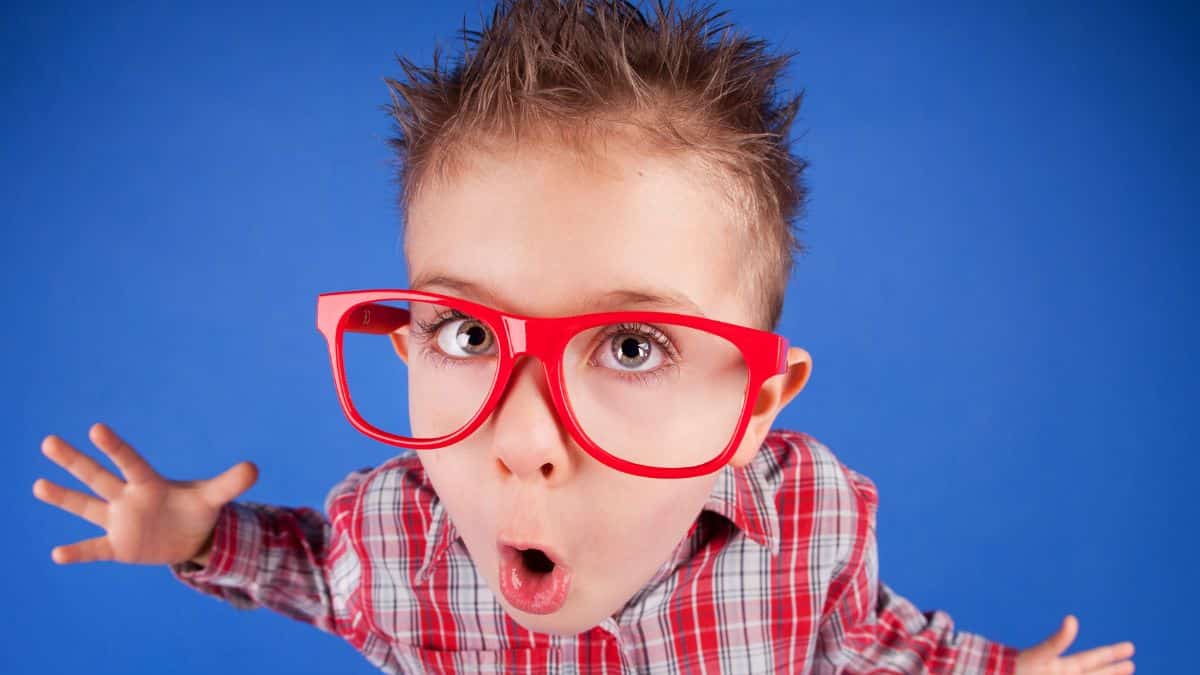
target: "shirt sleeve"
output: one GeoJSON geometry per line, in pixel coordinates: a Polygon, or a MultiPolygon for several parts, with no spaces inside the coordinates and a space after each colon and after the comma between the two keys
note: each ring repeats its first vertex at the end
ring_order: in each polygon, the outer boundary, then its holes
{"type": "MultiPolygon", "coordinates": [[[[306,507],[288,507],[249,502],[228,502],[219,511],[207,566],[201,566],[189,561],[168,566],[172,576],[199,592],[219,598],[240,609],[268,608],[328,632],[341,633],[346,620],[344,603],[338,600],[330,587],[336,582],[343,587],[358,571],[356,555],[344,528],[337,527],[316,510],[306,507]]],[[[357,484],[371,469],[361,469],[350,474],[329,493],[325,508],[338,520],[339,511],[349,510],[357,484]]]]}
{"type": "Polygon", "coordinates": [[[854,553],[830,587],[831,597],[819,628],[818,649],[825,671],[848,674],[871,673],[974,675],[1011,675],[1015,669],[1017,649],[965,631],[955,632],[952,618],[941,609],[923,612],[880,580],[878,573],[878,552],[875,523],[876,492],[873,484],[865,477],[848,469],[868,518],[861,524],[854,553]]]}

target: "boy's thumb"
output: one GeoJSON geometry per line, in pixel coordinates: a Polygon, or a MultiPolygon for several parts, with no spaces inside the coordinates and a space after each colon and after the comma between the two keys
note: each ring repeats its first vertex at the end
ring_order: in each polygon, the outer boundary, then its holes
{"type": "Polygon", "coordinates": [[[1029,651],[1036,652],[1039,658],[1046,659],[1056,657],[1064,652],[1075,639],[1078,629],[1078,621],[1074,616],[1069,614],[1064,619],[1055,633],[1029,651]]]}
{"type": "Polygon", "coordinates": [[[209,502],[215,506],[219,506],[231,501],[247,490],[256,482],[258,475],[257,467],[251,462],[243,461],[233,466],[217,476],[210,479],[205,486],[205,494],[209,502]]]}

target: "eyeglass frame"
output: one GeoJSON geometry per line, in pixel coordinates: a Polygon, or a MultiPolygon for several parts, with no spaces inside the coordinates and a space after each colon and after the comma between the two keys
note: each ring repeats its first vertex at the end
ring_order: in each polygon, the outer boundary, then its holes
{"type": "Polygon", "coordinates": [[[503,311],[459,297],[409,289],[373,289],[319,293],[317,300],[317,328],[327,343],[339,403],[351,424],[360,432],[385,444],[417,450],[429,450],[451,445],[473,434],[491,415],[507,387],[518,358],[527,354],[538,358],[545,371],[553,405],[574,440],[592,457],[612,468],[635,475],[656,478],[686,478],[712,473],[730,461],[743,439],[753,410],[754,399],[767,379],[787,372],[788,339],[782,335],[702,316],[654,311],[615,311],[551,317],[535,317],[503,311]],[[741,351],[748,372],[739,421],[727,446],[712,460],[688,467],[659,467],[632,462],[612,455],[590,439],[575,416],[566,393],[562,362],[568,343],[582,331],[595,326],[619,322],[636,323],[667,323],[702,330],[726,339],[741,351]],[[417,439],[389,433],[367,422],[355,409],[345,377],[343,342],[344,332],[388,335],[410,322],[409,310],[378,304],[382,301],[429,302],[457,310],[488,325],[497,341],[499,361],[489,396],[464,425],[452,433],[429,439],[417,439]]]}

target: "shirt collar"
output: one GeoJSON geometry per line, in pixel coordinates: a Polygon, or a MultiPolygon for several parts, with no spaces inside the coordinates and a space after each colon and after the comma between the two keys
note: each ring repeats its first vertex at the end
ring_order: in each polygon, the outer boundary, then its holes
{"type": "Polygon", "coordinates": [[[719,471],[717,480],[703,508],[721,515],[738,527],[747,538],[770,550],[773,556],[780,552],[779,526],[774,491],[768,481],[764,480],[762,474],[769,449],[763,445],[752,462],[738,469],[728,464],[719,471]]]}
{"type": "MultiPolygon", "coordinates": [[[[417,572],[414,582],[419,585],[424,584],[436,569],[439,563],[443,559],[454,542],[459,536],[445,509],[442,500],[435,497],[432,501],[430,530],[427,539],[432,545],[426,547],[425,558],[421,567],[417,572]]],[[[432,485],[426,485],[428,489],[432,490],[432,485]]],[[[429,482],[426,476],[425,482],[429,482]]]]}
{"type": "MultiPolygon", "coordinates": [[[[743,467],[736,468],[728,464],[720,469],[715,483],[702,509],[716,513],[729,520],[740,529],[747,538],[770,550],[772,555],[778,555],[780,548],[779,525],[773,489],[761,474],[767,466],[769,450],[765,442],[753,460],[743,467]]],[[[415,583],[424,584],[459,536],[440,499],[434,498],[432,508],[430,529],[427,541],[432,542],[426,549],[425,559],[415,578],[415,583]]],[[[423,477],[424,487],[432,490],[427,477],[423,477]]]]}

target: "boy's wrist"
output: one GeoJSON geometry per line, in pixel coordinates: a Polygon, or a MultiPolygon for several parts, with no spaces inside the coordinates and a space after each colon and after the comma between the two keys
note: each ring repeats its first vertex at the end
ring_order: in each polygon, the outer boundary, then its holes
{"type": "Polygon", "coordinates": [[[207,536],[198,553],[195,554],[186,561],[197,565],[202,568],[206,566],[211,556],[211,548],[214,534],[210,531],[209,535],[207,536]]]}

